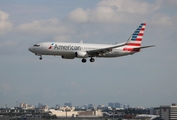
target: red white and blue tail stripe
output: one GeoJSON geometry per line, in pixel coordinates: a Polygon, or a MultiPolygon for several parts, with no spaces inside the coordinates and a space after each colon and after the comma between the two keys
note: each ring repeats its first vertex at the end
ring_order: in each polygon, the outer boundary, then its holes
{"type": "Polygon", "coordinates": [[[141,46],[141,44],[143,37],[146,25],[146,23],[141,23],[140,25],[134,32],[130,37],[128,40],[127,44],[123,49],[123,51],[131,51],[134,52],[132,51],[137,52],[141,49],[134,49],[132,48],[136,48],[141,46]]]}
{"type": "Polygon", "coordinates": [[[143,37],[146,25],[146,23],[142,23],[131,36],[130,39],[128,46],[141,46],[141,44],[143,37]]]}

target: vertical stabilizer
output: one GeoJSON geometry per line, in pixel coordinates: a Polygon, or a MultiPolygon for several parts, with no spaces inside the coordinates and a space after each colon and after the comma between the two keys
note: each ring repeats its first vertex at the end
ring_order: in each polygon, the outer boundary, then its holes
{"type": "Polygon", "coordinates": [[[136,47],[134,46],[140,47],[141,45],[141,44],[143,37],[146,25],[146,23],[141,23],[140,25],[134,32],[130,37],[128,41],[127,47],[128,46],[133,46],[136,47]]]}
{"type": "Polygon", "coordinates": [[[123,51],[132,52],[138,52],[141,50],[139,49],[133,49],[135,48],[139,48],[141,45],[145,29],[146,25],[146,23],[141,23],[140,25],[129,38],[127,42],[127,46],[126,44],[125,47],[124,46],[123,51]]]}

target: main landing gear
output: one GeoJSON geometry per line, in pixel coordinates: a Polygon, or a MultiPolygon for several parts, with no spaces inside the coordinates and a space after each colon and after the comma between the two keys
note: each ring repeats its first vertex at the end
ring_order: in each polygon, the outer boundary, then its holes
{"type": "Polygon", "coordinates": [[[87,61],[84,57],[82,60],[82,63],[85,63],[87,61]]]}
{"type": "MultiPolygon", "coordinates": [[[[81,60],[83,63],[86,63],[87,60],[84,58],[81,60]]],[[[90,62],[94,62],[95,60],[95,59],[91,57],[90,60],[90,62]]]]}
{"type": "Polygon", "coordinates": [[[42,56],[41,57],[40,55],[39,60],[42,60],[42,56]]]}
{"type": "Polygon", "coordinates": [[[91,57],[90,60],[90,62],[94,62],[95,60],[95,59],[91,57]]]}

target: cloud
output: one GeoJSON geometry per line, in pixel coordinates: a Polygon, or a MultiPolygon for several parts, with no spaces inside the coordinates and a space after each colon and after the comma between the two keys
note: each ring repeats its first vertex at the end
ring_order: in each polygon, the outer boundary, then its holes
{"type": "Polygon", "coordinates": [[[140,2],[136,0],[113,0],[107,1],[109,0],[105,0],[101,1],[100,4],[99,2],[97,6],[98,8],[101,7],[105,6],[103,7],[114,8],[112,7],[116,8],[114,7],[118,8],[113,11],[122,12],[132,13],[141,14],[147,14],[155,11],[159,9],[160,2],[157,1],[153,4],[152,4],[145,2],[140,2]]]}
{"type": "Polygon", "coordinates": [[[172,6],[176,7],[177,3],[177,0],[166,0],[165,2],[171,6],[172,6]]]}
{"type": "Polygon", "coordinates": [[[10,31],[11,31],[12,27],[13,29],[13,24],[12,23],[8,21],[9,16],[10,15],[2,11],[0,11],[0,34],[4,34],[10,31]]]}
{"type": "Polygon", "coordinates": [[[154,16],[152,16],[150,20],[151,24],[155,26],[155,27],[159,26],[163,28],[170,28],[168,27],[173,28],[175,26],[177,19],[177,15],[175,15],[171,17],[167,15],[160,13],[155,14],[154,16]]]}
{"type": "Polygon", "coordinates": [[[70,41],[71,40],[71,36],[67,35],[59,35],[55,37],[54,40],[57,41],[70,41]]]}
{"type": "Polygon", "coordinates": [[[132,1],[126,0],[103,0],[97,4],[95,8],[91,9],[87,9],[85,10],[82,8],[77,8],[69,13],[66,17],[67,20],[74,22],[82,23],[85,22],[106,22],[113,23],[124,23],[133,21],[137,21],[137,19],[156,11],[160,8],[161,3],[160,1],[156,1],[156,2],[152,4],[145,2],[140,2],[136,0],[130,0],[132,1]]]}
{"type": "Polygon", "coordinates": [[[22,33],[39,35],[44,35],[49,34],[47,35],[51,34],[49,35],[60,34],[64,34],[72,32],[70,28],[69,30],[68,27],[64,25],[64,24],[59,21],[59,19],[55,18],[49,18],[51,19],[43,20],[37,20],[30,23],[25,23],[20,25],[16,28],[18,32],[22,33]]]}
{"type": "Polygon", "coordinates": [[[84,22],[87,22],[88,20],[88,16],[89,18],[88,12],[82,9],[82,8],[78,8],[73,11],[69,13],[67,17],[69,17],[66,19],[69,19],[73,21],[74,22],[82,22],[80,23],[84,22]]]}
{"type": "MultiPolygon", "coordinates": [[[[31,22],[27,23],[21,24],[14,29],[14,31],[16,31],[22,34],[34,35],[45,36],[52,36],[54,41],[71,41],[74,39],[84,39],[83,35],[87,35],[81,30],[92,32],[93,31],[90,31],[91,26],[97,31],[95,28],[94,24],[101,23],[107,23],[101,27],[104,29],[98,32],[106,30],[109,28],[105,25],[112,24],[113,26],[116,24],[120,25],[120,23],[127,23],[131,24],[136,23],[147,22],[152,25],[157,26],[170,26],[175,23],[176,18],[175,16],[171,18],[171,17],[165,14],[160,14],[158,10],[161,9],[164,4],[165,3],[158,0],[157,0],[151,3],[149,3],[145,1],[141,2],[138,0],[104,0],[100,2],[93,8],[91,9],[85,9],[80,7],[75,9],[66,15],[63,19],[59,20],[58,18],[52,18],[41,20],[35,20],[31,22]],[[167,21],[170,20],[170,22],[167,21]]],[[[112,27],[110,27],[111,29],[112,31],[112,27]]],[[[90,36],[88,34],[87,37],[90,36]]]]}

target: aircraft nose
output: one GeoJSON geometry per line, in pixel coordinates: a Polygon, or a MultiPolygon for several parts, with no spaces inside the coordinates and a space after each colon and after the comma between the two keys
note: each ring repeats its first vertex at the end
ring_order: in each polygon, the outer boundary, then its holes
{"type": "Polygon", "coordinates": [[[31,47],[27,49],[29,50],[30,51],[31,51],[31,47]]]}
{"type": "Polygon", "coordinates": [[[29,47],[28,50],[32,52],[33,52],[33,47],[29,47]]]}

